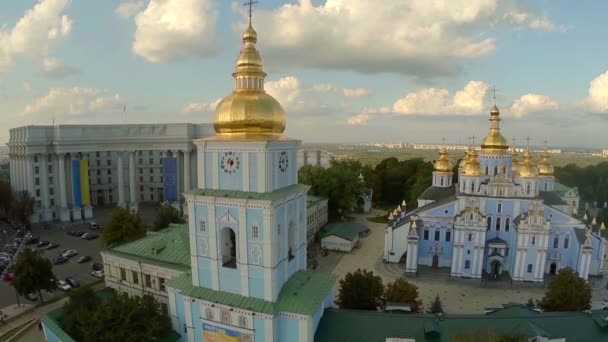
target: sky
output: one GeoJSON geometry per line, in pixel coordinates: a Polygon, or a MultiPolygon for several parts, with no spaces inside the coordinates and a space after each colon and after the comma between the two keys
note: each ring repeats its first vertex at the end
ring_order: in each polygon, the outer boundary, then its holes
{"type": "MultiPolygon", "coordinates": [[[[488,131],[489,109],[495,102],[501,110],[503,134],[521,146],[529,136],[533,145],[604,148],[608,147],[608,53],[605,18],[608,1],[530,0],[262,0],[254,7],[253,24],[258,34],[258,47],[266,65],[266,91],[279,100],[287,112],[287,135],[308,142],[388,142],[393,141],[466,143],[469,136],[483,137],[488,131]]],[[[115,0],[91,1],[51,0],[0,1],[0,144],[9,141],[8,129],[25,125],[190,122],[212,122],[216,103],[232,91],[234,64],[242,44],[240,36],[247,23],[247,11],[239,0],[115,0]]]]}

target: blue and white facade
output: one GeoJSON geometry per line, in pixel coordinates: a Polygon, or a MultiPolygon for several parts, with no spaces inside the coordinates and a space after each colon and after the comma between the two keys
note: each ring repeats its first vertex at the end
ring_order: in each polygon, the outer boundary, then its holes
{"type": "Polygon", "coordinates": [[[426,265],[434,267],[449,267],[451,275],[455,277],[480,278],[484,276],[497,278],[507,271],[511,279],[518,281],[543,282],[546,276],[567,267],[574,269],[583,278],[603,274],[606,240],[599,235],[599,228],[591,225],[576,216],[578,199],[564,199],[554,190],[556,181],[546,153],[538,164],[534,164],[530,153],[526,152],[521,163],[508,151],[508,147],[499,132],[499,115],[497,107],[492,110],[492,131],[486,141],[491,141],[479,150],[471,149],[459,167],[459,183],[454,185],[448,168],[437,168],[442,158],[437,161],[432,186],[421,195],[418,209],[407,213],[404,206],[393,212],[394,216],[386,228],[384,260],[391,263],[406,263],[406,272],[417,272],[418,265],[426,265]]]}

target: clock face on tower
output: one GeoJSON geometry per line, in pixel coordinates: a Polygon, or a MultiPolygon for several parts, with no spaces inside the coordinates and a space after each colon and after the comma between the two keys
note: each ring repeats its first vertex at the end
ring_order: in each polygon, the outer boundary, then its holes
{"type": "Polygon", "coordinates": [[[279,159],[279,168],[281,172],[285,172],[287,170],[289,161],[288,158],[287,153],[286,151],[282,151],[280,154],[279,159]]]}
{"type": "Polygon", "coordinates": [[[224,171],[225,172],[230,174],[234,173],[239,170],[240,166],[240,162],[238,156],[234,153],[230,151],[229,152],[225,152],[224,156],[222,158],[221,163],[221,167],[224,171]]]}

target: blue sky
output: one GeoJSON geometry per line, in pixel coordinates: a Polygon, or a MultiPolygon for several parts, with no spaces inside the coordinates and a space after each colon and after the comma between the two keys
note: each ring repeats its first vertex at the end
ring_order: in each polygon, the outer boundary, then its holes
{"type": "MultiPolygon", "coordinates": [[[[443,136],[450,142],[466,141],[468,135],[483,135],[487,130],[487,116],[493,101],[490,87],[497,85],[497,102],[503,114],[504,135],[521,141],[529,135],[538,146],[546,139],[554,146],[606,147],[608,120],[608,52],[604,14],[608,12],[608,1],[582,1],[450,0],[384,0],[378,3],[365,0],[261,0],[254,13],[254,25],[259,35],[259,46],[268,74],[266,89],[282,103],[288,114],[288,136],[311,142],[364,141],[400,141],[439,142],[443,136]]],[[[226,0],[107,0],[103,1],[25,0],[0,2],[0,141],[8,141],[8,128],[30,124],[83,123],[211,122],[215,102],[233,89],[231,75],[240,45],[240,34],[246,22],[244,8],[237,2],[226,0]]]]}

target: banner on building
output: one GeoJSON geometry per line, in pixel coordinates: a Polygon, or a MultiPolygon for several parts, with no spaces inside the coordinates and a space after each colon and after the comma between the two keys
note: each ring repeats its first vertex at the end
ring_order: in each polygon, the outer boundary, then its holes
{"type": "Polygon", "coordinates": [[[75,207],[80,207],[90,205],[89,181],[88,170],[88,160],[72,160],[72,185],[74,204],[75,207]]]}
{"type": "Polygon", "coordinates": [[[162,161],[163,187],[163,200],[171,202],[177,202],[178,200],[177,168],[177,158],[163,158],[162,161]]]}
{"type": "Polygon", "coordinates": [[[225,328],[203,323],[203,340],[213,342],[235,342],[252,341],[252,334],[243,333],[225,328]]]}

